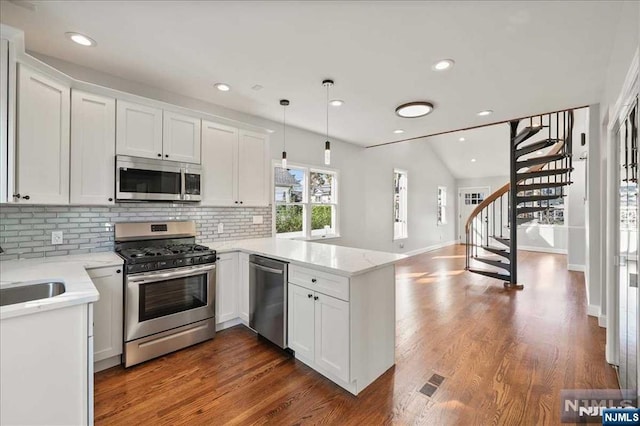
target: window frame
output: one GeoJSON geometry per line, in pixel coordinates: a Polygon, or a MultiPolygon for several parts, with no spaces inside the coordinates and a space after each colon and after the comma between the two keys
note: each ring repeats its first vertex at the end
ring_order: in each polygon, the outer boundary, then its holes
{"type": "Polygon", "coordinates": [[[409,238],[408,233],[408,171],[402,169],[394,168],[393,172],[392,203],[393,234],[392,242],[393,241],[405,240],[409,238]],[[404,189],[400,188],[400,192],[396,194],[395,183],[397,174],[403,175],[405,180],[404,189]],[[401,226],[396,227],[396,216],[395,212],[396,208],[396,196],[398,196],[398,207],[401,226]],[[399,227],[400,232],[396,232],[399,227]]]}
{"type": "Polygon", "coordinates": [[[339,188],[340,175],[339,170],[325,167],[320,167],[298,163],[287,163],[287,169],[292,169],[301,170],[304,176],[303,195],[302,202],[294,203],[289,203],[277,202],[275,199],[275,172],[276,168],[281,168],[281,161],[277,160],[273,160],[271,170],[271,189],[272,219],[272,235],[276,238],[289,239],[312,240],[329,239],[340,238],[340,227],[339,188]],[[276,226],[276,209],[278,205],[301,205],[303,210],[303,222],[302,231],[285,233],[277,233],[276,226]],[[310,193],[311,177],[311,173],[324,173],[333,175],[332,184],[332,203],[318,202],[312,202],[310,193]],[[332,210],[332,227],[330,233],[325,234],[324,229],[320,230],[312,230],[312,210],[314,206],[331,206],[332,210]]]}

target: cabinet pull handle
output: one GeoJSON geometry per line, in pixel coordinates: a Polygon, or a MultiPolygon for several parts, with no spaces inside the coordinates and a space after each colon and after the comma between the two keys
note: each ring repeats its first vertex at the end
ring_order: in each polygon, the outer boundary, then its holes
{"type": "Polygon", "coordinates": [[[316,296],[315,295],[314,300],[318,300],[319,298],[320,297],[316,296]]]}
{"type": "Polygon", "coordinates": [[[316,278],[312,278],[311,281],[312,283],[316,283],[317,279],[316,281],[316,278]]]}
{"type": "Polygon", "coordinates": [[[22,197],[23,199],[28,200],[30,199],[30,196],[28,195],[26,195],[22,197]]]}
{"type": "Polygon", "coordinates": [[[20,198],[21,196],[18,192],[17,194],[13,194],[13,198],[20,198]]]}
{"type": "Polygon", "coordinates": [[[308,298],[312,298],[314,296],[312,294],[308,294],[308,298]]]}

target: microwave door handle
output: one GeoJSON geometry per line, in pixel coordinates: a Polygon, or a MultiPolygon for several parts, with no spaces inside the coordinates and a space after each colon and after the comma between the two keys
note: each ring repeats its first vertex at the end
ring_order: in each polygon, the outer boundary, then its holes
{"type": "Polygon", "coordinates": [[[183,168],[180,169],[181,185],[181,199],[184,200],[186,199],[186,190],[185,173],[185,169],[183,168]]]}

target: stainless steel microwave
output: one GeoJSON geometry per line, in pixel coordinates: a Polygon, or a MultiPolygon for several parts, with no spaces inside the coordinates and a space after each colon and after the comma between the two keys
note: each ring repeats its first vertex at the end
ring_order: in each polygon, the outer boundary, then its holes
{"type": "Polygon", "coordinates": [[[165,201],[194,202],[201,201],[201,165],[162,160],[158,160],[118,155],[116,158],[116,199],[120,201],[165,201]]]}

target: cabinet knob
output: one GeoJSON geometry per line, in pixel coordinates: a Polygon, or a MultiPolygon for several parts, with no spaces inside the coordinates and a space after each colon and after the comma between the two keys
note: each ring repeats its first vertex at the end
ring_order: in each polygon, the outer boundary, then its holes
{"type": "Polygon", "coordinates": [[[167,158],[170,156],[167,154],[165,154],[165,157],[167,158]]]}
{"type": "Polygon", "coordinates": [[[120,274],[121,272],[121,270],[119,269],[115,271],[117,272],[116,273],[120,274]]]}
{"type": "Polygon", "coordinates": [[[308,298],[312,298],[314,296],[312,294],[308,294],[308,298]]]}
{"type": "Polygon", "coordinates": [[[22,197],[23,199],[28,200],[30,199],[30,196],[28,195],[26,195],[22,197]]]}
{"type": "Polygon", "coordinates": [[[238,204],[238,201],[235,201],[235,204],[238,204]]]}
{"type": "Polygon", "coordinates": [[[320,297],[316,296],[315,295],[314,300],[318,300],[319,298],[320,297]]]}
{"type": "Polygon", "coordinates": [[[13,198],[20,198],[21,196],[18,192],[17,194],[13,194],[13,198]]]}
{"type": "Polygon", "coordinates": [[[220,260],[220,257],[216,257],[216,260],[220,260]]]}
{"type": "Polygon", "coordinates": [[[162,157],[162,154],[158,153],[157,155],[158,157],[162,157]]]}
{"type": "Polygon", "coordinates": [[[108,201],[111,202],[113,201],[113,198],[108,198],[108,201]]]}
{"type": "Polygon", "coordinates": [[[240,204],[243,204],[243,201],[240,201],[240,204]]]}
{"type": "Polygon", "coordinates": [[[314,278],[312,278],[311,282],[314,283],[316,283],[317,280],[314,278]]]}

